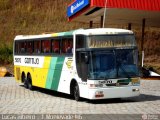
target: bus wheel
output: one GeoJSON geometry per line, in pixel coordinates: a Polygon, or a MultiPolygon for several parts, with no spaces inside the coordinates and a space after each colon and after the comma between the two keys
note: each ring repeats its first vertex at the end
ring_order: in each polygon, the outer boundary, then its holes
{"type": "Polygon", "coordinates": [[[24,83],[24,87],[27,88],[28,88],[27,81],[24,73],[22,73],[22,82],[24,83]]]}
{"type": "Polygon", "coordinates": [[[28,75],[27,80],[28,89],[33,90],[32,81],[30,75],[29,77],[28,75]]]}
{"type": "Polygon", "coordinates": [[[75,100],[77,101],[81,100],[80,99],[79,87],[77,83],[76,83],[74,87],[74,94],[73,92],[75,100]]]}

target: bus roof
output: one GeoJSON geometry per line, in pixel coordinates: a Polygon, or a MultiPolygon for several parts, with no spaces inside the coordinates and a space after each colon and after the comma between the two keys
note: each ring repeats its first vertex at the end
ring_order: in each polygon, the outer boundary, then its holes
{"type": "Polygon", "coordinates": [[[61,36],[72,36],[74,31],[76,31],[74,30],[72,31],[64,32],[54,33],[48,34],[34,35],[17,35],[14,40],[21,40],[34,39],[47,38],[49,38],[61,36]]]}
{"type": "Polygon", "coordinates": [[[71,31],[65,32],[53,33],[49,34],[33,35],[20,35],[16,36],[14,40],[22,40],[33,39],[48,38],[63,36],[72,36],[74,34],[89,35],[100,35],[109,34],[107,35],[114,34],[133,34],[133,32],[129,30],[124,29],[110,28],[96,28],[92,29],[79,29],[71,31]]]}
{"type": "Polygon", "coordinates": [[[130,30],[123,29],[111,28],[97,28],[93,29],[82,29],[75,32],[77,34],[92,35],[106,35],[104,34],[110,35],[115,34],[113,35],[118,34],[132,34],[134,33],[130,30]]]}

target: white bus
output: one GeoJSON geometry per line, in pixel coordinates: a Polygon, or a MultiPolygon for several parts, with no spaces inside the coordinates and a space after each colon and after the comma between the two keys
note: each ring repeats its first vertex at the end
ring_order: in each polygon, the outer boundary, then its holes
{"type": "Polygon", "coordinates": [[[73,95],[77,102],[80,98],[95,99],[120,98],[138,96],[140,93],[140,82],[138,66],[138,51],[134,35],[132,31],[122,29],[100,28],[95,29],[80,29],[72,31],[58,33],[38,35],[30,35],[26,36],[20,35],[15,37],[14,42],[14,65],[15,79],[18,81],[24,83],[25,88],[33,89],[33,86],[54,90],[56,91],[73,95]]]}

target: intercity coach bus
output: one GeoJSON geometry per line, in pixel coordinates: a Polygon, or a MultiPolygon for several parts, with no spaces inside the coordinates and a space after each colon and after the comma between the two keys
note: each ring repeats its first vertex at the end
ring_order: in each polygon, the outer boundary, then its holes
{"type": "Polygon", "coordinates": [[[132,31],[123,29],[105,28],[96,28],[94,29],[80,29],[72,31],[49,34],[35,35],[30,35],[26,36],[20,35],[16,36],[14,40],[14,67],[15,77],[16,81],[23,83],[25,87],[31,90],[33,89],[33,86],[44,88],[56,91],[73,95],[77,102],[80,98],[95,99],[118,98],[123,98],[137,96],[140,94],[140,82],[138,64],[138,51],[134,35],[132,31]]]}

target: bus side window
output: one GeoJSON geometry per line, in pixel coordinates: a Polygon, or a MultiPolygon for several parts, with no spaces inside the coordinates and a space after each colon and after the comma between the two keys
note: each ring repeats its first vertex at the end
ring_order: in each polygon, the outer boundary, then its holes
{"type": "Polygon", "coordinates": [[[61,46],[62,50],[61,49],[63,55],[63,53],[68,54],[72,54],[73,44],[73,39],[71,38],[63,38],[62,41],[62,48],[61,46]]]}
{"type": "Polygon", "coordinates": [[[15,44],[15,54],[19,54],[20,52],[20,42],[16,41],[15,44]]]}
{"type": "Polygon", "coordinates": [[[28,41],[26,42],[27,44],[27,54],[32,54],[34,50],[33,49],[33,41],[28,41]]]}
{"type": "Polygon", "coordinates": [[[26,51],[25,50],[26,46],[25,43],[26,45],[25,41],[16,41],[15,44],[15,54],[25,54],[26,51]]]}
{"type": "Polygon", "coordinates": [[[70,54],[74,54],[72,53],[73,51],[72,52],[73,46],[73,39],[69,39],[68,42],[66,49],[66,53],[70,54]]]}
{"type": "Polygon", "coordinates": [[[52,53],[56,53],[59,54],[60,52],[60,40],[56,39],[57,40],[52,40],[52,53]]]}
{"type": "Polygon", "coordinates": [[[42,43],[42,53],[50,53],[51,49],[51,41],[49,40],[43,40],[42,43]]]}
{"type": "Polygon", "coordinates": [[[38,41],[34,41],[34,53],[41,53],[41,41],[39,39],[38,41]]]}
{"type": "Polygon", "coordinates": [[[25,53],[25,44],[27,44],[23,41],[24,42],[20,42],[20,53],[25,53]]]}
{"type": "Polygon", "coordinates": [[[76,49],[81,48],[85,48],[86,46],[86,39],[85,41],[86,37],[83,35],[76,35],[76,49]]]}

